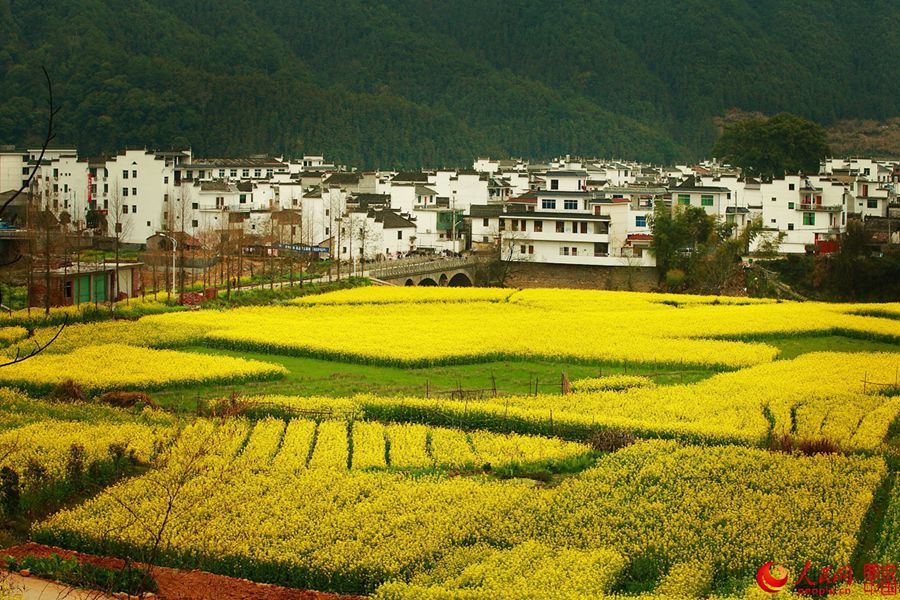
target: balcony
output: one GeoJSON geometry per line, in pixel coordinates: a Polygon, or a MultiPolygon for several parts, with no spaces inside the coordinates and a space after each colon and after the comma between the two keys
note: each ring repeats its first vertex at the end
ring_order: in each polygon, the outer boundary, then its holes
{"type": "Polygon", "coordinates": [[[815,211],[828,212],[840,212],[844,209],[842,205],[825,205],[813,203],[799,203],[795,205],[795,210],[803,212],[815,211]]]}

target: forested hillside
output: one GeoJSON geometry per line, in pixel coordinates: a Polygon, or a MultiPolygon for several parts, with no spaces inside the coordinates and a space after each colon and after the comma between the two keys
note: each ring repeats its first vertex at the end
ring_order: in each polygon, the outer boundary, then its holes
{"type": "Polygon", "coordinates": [[[827,125],[842,119],[888,119],[896,116],[900,79],[893,76],[892,60],[900,54],[900,15],[895,2],[852,0],[727,0],[704,2],[583,0],[579,2],[476,0],[431,1],[297,0],[102,0],[60,1],[0,0],[0,143],[31,143],[40,135],[45,101],[40,66],[50,70],[61,105],[58,141],[77,144],[82,153],[100,153],[131,145],[169,146],[190,145],[203,156],[265,152],[323,152],[335,160],[365,167],[468,164],[476,154],[546,156],[567,152],[665,161],[708,155],[717,134],[713,118],[732,108],[769,114],[787,110],[827,125]]]}

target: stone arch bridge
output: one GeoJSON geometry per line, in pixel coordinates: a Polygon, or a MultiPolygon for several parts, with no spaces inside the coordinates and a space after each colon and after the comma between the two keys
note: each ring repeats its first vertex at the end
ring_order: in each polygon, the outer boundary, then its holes
{"type": "Polygon", "coordinates": [[[366,270],[367,277],[378,279],[389,284],[401,286],[433,286],[456,287],[471,287],[477,283],[477,268],[481,260],[472,256],[448,258],[411,259],[392,261],[387,263],[377,264],[366,270]]]}

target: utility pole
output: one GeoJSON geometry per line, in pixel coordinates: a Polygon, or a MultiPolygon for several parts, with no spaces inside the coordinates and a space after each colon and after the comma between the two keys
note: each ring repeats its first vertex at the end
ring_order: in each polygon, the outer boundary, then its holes
{"type": "Polygon", "coordinates": [[[456,255],[456,228],[455,209],[456,191],[454,190],[451,197],[451,222],[452,220],[451,229],[451,236],[452,252],[456,255]]]}
{"type": "MultiPolygon", "coordinates": [[[[341,277],[341,235],[342,231],[343,215],[335,219],[338,225],[337,246],[337,280],[340,281],[341,277]]],[[[332,249],[334,249],[334,245],[333,242],[334,238],[332,235],[332,249]]],[[[334,259],[334,252],[332,252],[332,259],[334,259]]],[[[331,272],[329,268],[329,273],[331,272]]]]}

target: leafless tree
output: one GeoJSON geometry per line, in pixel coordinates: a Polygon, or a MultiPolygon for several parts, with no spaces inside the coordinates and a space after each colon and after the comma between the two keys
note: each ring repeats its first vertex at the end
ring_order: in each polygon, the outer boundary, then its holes
{"type": "Polygon", "coordinates": [[[119,292],[119,274],[121,254],[121,246],[131,229],[132,223],[129,208],[128,201],[123,191],[119,189],[118,181],[113,181],[109,196],[109,207],[112,214],[111,229],[108,233],[113,240],[115,267],[113,281],[110,292],[110,310],[114,310],[114,304],[117,300],[119,292]]]}

